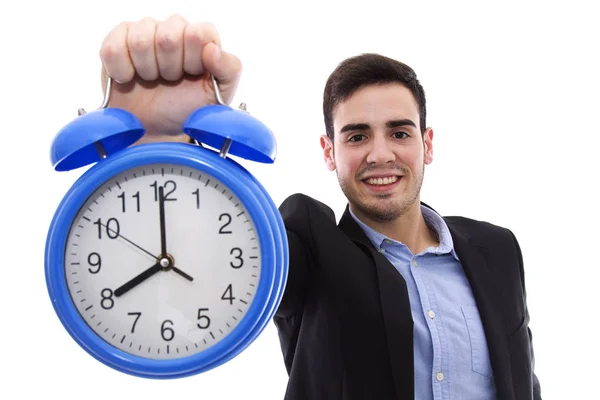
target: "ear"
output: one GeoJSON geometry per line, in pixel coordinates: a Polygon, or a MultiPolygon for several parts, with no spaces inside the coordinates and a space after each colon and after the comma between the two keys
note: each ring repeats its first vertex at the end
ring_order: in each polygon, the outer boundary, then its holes
{"type": "Polygon", "coordinates": [[[432,145],[434,133],[432,128],[427,128],[423,135],[424,151],[424,163],[427,165],[431,164],[433,160],[433,143],[432,145]]]}
{"type": "Polygon", "coordinates": [[[326,135],[322,135],[320,138],[320,143],[324,153],[324,160],[327,168],[331,171],[335,171],[335,164],[333,144],[330,138],[326,135]]]}

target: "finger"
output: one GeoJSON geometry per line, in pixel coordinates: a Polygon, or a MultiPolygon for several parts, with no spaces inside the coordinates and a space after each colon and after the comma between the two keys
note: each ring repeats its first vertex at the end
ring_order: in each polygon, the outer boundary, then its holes
{"type": "Polygon", "coordinates": [[[129,50],[130,57],[133,63],[136,72],[139,77],[144,80],[151,81],[157,79],[159,75],[154,45],[157,22],[152,18],[145,18],[131,25],[130,25],[127,39],[127,43],[129,50]]]}
{"type": "Polygon", "coordinates": [[[127,43],[127,38],[130,22],[123,22],[114,28],[104,39],[99,52],[104,71],[106,74],[119,83],[125,83],[131,81],[135,75],[135,70],[132,62],[130,58],[127,43]]]}
{"type": "Polygon", "coordinates": [[[157,25],[155,40],[155,49],[158,68],[160,76],[167,80],[174,81],[180,79],[183,74],[183,36],[187,21],[179,15],[175,15],[157,25]]]}
{"type": "Polygon", "coordinates": [[[205,73],[205,68],[202,59],[202,53],[205,46],[209,43],[214,43],[220,47],[221,45],[220,38],[216,29],[211,23],[201,23],[199,24],[192,24],[187,26],[184,32],[184,48],[183,69],[187,74],[194,75],[199,75],[205,73]]]}
{"type": "Polygon", "coordinates": [[[211,44],[206,45],[203,51],[203,63],[207,72],[211,74],[219,81],[219,85],[224,87],[224,89],[233,92],[239,81],[242,71],[242,65],[240,60],[233,54],[223,51],[217,46],[211,43],[211,44]]]}

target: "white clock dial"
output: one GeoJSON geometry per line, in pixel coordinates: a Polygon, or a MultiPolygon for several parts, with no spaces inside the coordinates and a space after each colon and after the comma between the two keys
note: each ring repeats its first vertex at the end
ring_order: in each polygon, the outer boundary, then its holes
{"type": "Polygon", "coordinates": [[[65,276],[73,303],[90,328],[106,342],[130,354],[153,359],[172,359],[191,355],[204,350],[226,337],[239,323],[247,312],[257,291],[261,270],[260,244],[255,225],[243,204],[224,184],[206,173],[191,168],[168,164],[154,164],[129,170],[111,179],[90,196],[77,215],[69,232],[65,252],[65,276]],[[160,197],[161,186],[164,190],[164,225],[166,253],[162,255],[160,197]]]}

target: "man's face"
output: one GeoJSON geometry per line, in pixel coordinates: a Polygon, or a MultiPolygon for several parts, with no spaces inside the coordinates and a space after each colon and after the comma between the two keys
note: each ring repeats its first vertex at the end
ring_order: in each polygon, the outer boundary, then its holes
{"type": "Polygon", "coordinates": [[[406,213],[420,201],[419,195],[424,173],[424,165],[432,163],[432,145],[433,131],[428,128],[422,137],[420,130],[418,106],[411,92],[404,86],[395,83],[383,85],[372,85],[359,89],[346,101],[337,105],[333,110],[334,144],[325,136],[321,137],[321,144],[323,148],[327,167],[336,171],[341,189],[348,199],[354,213],[378,221],[388,221],[393,220],[406,213]]]}

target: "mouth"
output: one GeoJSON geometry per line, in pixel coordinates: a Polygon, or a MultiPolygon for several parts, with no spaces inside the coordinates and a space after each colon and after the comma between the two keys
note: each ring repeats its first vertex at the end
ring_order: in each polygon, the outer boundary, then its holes
{"type": "Polygon", "coordinates": [[[379,192],[384,191],[392,189],[399,185],[403,178],[403,176],[392,175],[388,176],[376,177],[367,178],[362,180],[363,184],[370,190],[379,192]]]}

